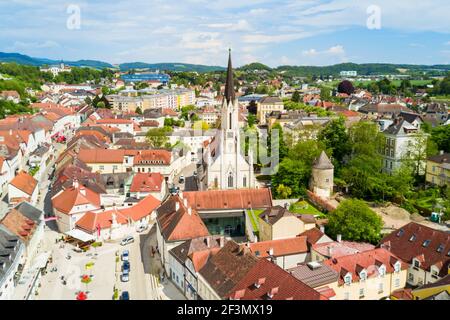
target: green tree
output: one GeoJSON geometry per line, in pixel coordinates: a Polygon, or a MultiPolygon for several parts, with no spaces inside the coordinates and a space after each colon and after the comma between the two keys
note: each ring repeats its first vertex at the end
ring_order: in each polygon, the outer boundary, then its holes
{"type": "Polygon", "coordinates": [[[292,193],[292,196],[297,197],[306,195],[306,188],[311,172],[311,168],[304,163],[303,161],[299,160],[294,160],[287,158],[279,163],[278,169],[276,174],[272,176],[272,182],[273,190],[275,190],[275,198],[283,198],[281,194],[278,193],[278,189],[280,185],[290,188],[292,193]]]}
{"type": "Polygon", "coordinates": [[[448,153],[450,152],[450,125],[446,125],[444,126],[439,126],[432,129],[431,134],[431,140],[433,140],[437,145],[438,149],[448,153]]]}
{"type": "Polygon", "coordinates": [[[137,114],[142,115],[143,113],[141,108],[139,107],[137,107],[135,111],[137,114]]]}
{"type": "Polygon", "coordinates": [[[161,128],[155,128],[149,129],[146,135],[147,142],[149,143],[151,147],[155,148],[159,148],[166,147],[169,142],[169,138],[168,135],[173,131],[171,127],[165,126],[161,128]]]}
{"type": "Polygon", "coordinates": [[[299,103],[301,100],[300,94],[299,91],[296,90],[293,94],[292,97],[291,101],[292,100],[294,102],[295,102],[299,103]]]}
{"type": "Polygon", "coordinates": [[[288,199],[292,192],[291,188],[282,184],[280,184],[277,188],[277,194],[283,199],[288,199]]]}
{"type": "Polygon", "coordinates": [[[324,143],[327,149],[332,149],[333,158],[338,162],[336,163],[341,163],[344,159],[344,157],[350,153],[351,147],[349,141],[349,136],[346,131],[345,121],[341,116],[340,118],[334,119],[319,133],[318,139],[324,143]]]}
{"type": "Polygon", "coordinates": [[[381,237],[380,234],[383,223],[381,218],[376,213],[372,211],[364,201],[355,199],[342,201],[336,210],[332,211],[328,215],[327,233],[334,237],[340,234],[344,240],[363,242],[369,242],[375,244],[379,241],[381,237]]]}

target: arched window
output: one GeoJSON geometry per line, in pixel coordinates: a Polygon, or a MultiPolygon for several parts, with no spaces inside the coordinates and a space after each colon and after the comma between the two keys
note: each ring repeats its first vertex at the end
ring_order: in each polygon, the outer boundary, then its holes
{"type": "Polygon", "coordinates": [[[232,113],[230,113],[229,116],[229,128],[231,131],[232,127],[232,113]]]}
{"type": "Polygon", "coordinates": [[[246,187],[247,183],[247,178],[245,175],[243,178],[243,187],[246,187]]]}
{"type": "Polygon", "coordinates": [[[228,186],[229,188],[233,188],[233,177],[231,172],[228,177],[228,186]]]}

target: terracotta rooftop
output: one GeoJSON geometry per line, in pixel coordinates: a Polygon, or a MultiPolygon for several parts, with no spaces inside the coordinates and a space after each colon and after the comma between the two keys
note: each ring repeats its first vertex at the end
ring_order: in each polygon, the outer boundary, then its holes
{"type": "Polygon", "coordinates": [[[259,259],[256,263],[252,264],[246,273],[236,284],[226,296],[232,299],[247,300],[329,300],[326,297],[299,280],[278,266],[265,259],[259,259]]]}
{"type": "Polygon", "coordinates": [[[165,150],[143,150],[138,152],[134,159],[134,164],[153,164],[170,165],[171,161],[171,154],[169,151],[165,150]]]}
{"type": "Polygon", "coordinates": [[[100,195],[89,189],[83,186],[72,186],[56,195],[52,199],[52,206],[60,212],[67,214],[70,214],[74,206],[85,205],[89,204],[97,208],[101,207],[100,206],[100,195]]]}
{"type": "Polygon", "coordinates": [[[272,198],[270,189],[263,188],[265,189],[251,189],[229,190],[212,190],[206,191],[184,192],[182,196],[189,200],[187,201],[194,209],[199,210],[222,209],[232,209],[267,208],[272,206],[272,198]]]}
{"type": "Polygon", "coordinates": [[[433,229],[426,226],[411,222],[383,238],[380,246],[386,248],[406,262],[411,264],[414,258],[422,260],[420,268],[429,271],[431,266],[436,266],[440,271],[439,276],[444,276],[448,273],[448,269],[450,264],[450,234],[443,231],[433,229]]]}
{"type": "Polygon", "coordinates": [[[31,196],[33,193],[37,185],[38,181],[31,176],[31,175],[27,173],[22,171],[10,182],[10,184],[18,189],[31,196]]]}
{"type": "Polygon", "coordinates": [[[168,241],[178,241],[191,239],[209,235],[208,230],[195,209],[191,209],[190,215],[188,208],[184,205],[182,200],[177,196],[170,196],[157,210],[157,222],[164,238],[168,241]]]}
{"type": "Polygon", "coordinates": [[[201,268],[205,265],[209,257],[214,254],[218,252],[220,249],[227,241],[224,237],[218,236],[207,236],[188,240],[176,247],[170,250],[170,252],[180,263],[184,264],[188,258],[191,260],[194,266],[195,271],[199,272],[201,268]]]}
{"type": "Polygon", "coordinates": [[[76,223],[77,227],[91,233],[95,231],[99,225],[101,229],[107,229],[111,227],[113,214],[115,214],[118,224],[127,224],[129,220],[132,221],[138,221],[149,215],[162,203],[151,195],[149,195],[131,207],[119,208],[103,211],[90,211],[83,215],[76,223]]]}
{"type": "Polygon", "coordinates": [[[375,246],[367,243],[361,243],[345,241],[340,241],[342,242],[337,242],[319,243],[312,245],[312,249],[317,252],[323,256],[330,258],[332,257],[335,258],[343,256],[355,254],[361,252],[372,250],[376,247],[375,246]],[[331,257],[330,254],[330,248],[331,250],[331,257]]]}
{"type": "Polygon", "coordinates": [[[264,258],[272,256],[277,257],[297,254],[304,253],[308,252],[306,237],[302,237],[274,240],[258,242],[249,244],[250,249],[257,257],[264,258]]]}
{"type": "Polygon", "coordinates": [[[125,154],[125,150],[103,149],[80,149],[78,154],[78,158],[82,161],[88,164],[91,163],[123,163],[125,154]]]}
{"type": "Polygon", "coordinates": [[[367,270],[367,278],[378,276],[379,274],[378,268],[384,264],[386,268],[386,273],[390,273],[394,272],[394,267],[395,263],[400,262],[401,264],[401,269],[404,270],[408,268],[407,264],[403,262],[396,256],[387,250],[382,248],[378,248],[372,250],[325,260],[324,264],[335,270],[339,275],[339,282],[340,284],[344,283],[344,278],[349,272],[352,277],[352,281],[360,281],[360,271],[367,270]],[[374,266],[378,267],[374,268],[374,266]]]}
{"type": "Polygon", "coordinates": [[[26,243],[31,239],[36,229],[36,222],[28,218],[16,209],[14,208],[9,211],[3,218],[0,222],[0,224],[4,226],[11,232],[17,236],[26,243]]]}
{"type": "Polygon", "coordinates": [[[164,181],[164,177],[159,173],[137,173],[133,178],[130,188],[130,192],[161,192],[164,181]]]}

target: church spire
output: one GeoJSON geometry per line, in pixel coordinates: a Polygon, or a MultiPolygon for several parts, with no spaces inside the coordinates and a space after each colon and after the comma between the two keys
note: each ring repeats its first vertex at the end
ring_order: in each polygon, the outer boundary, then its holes
{"type": "Polygon", "coordinates": [[[229,56],[227,74],[226,82],[225,87],[225,98],[227,102],[228,103],[235,100],[234,82],[232,65],[231,56],[231,49],[229,49],[229,56]]]}

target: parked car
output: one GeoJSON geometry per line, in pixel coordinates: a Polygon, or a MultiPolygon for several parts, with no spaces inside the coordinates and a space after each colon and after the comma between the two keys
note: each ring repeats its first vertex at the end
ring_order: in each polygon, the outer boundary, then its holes
{"type": "Polygon", "coordinates": [[[129,293],[128,291],[123,291],[121,296],[121,300],[130,300],[129,293]]]}
{"type": "Polygon", "coordinates": [[[123,239],[122,240],[120,244],[123,246],[125,246],[126,245],[134,242],[134,240],[133,236],[128,236],[123,239]]]}
{"type": "Polygon", "coordinates": [[[126,273],[122,273],[121,277],[121,281],[124,282],[128,282],[129,280],[129,274],[128,272],[126,273]]]}
{"type": "Polygon", "coordinates": [[[129,261],[129,252],[128,250],[124,250],[122,254],[122,261],[129,261]]]}
{"type": "Polygon", "coordinates": [[[147,225],[142,225],[137,228],[137,232],[140,233],[146,230],[148,227],[147,225]]]}
{"type": "Polygon", "coordinates": [[[129,273],[130,271],[130,265],[129,261],[124,261],[122,267],[122,271],[125,273],[129,273]]]}

